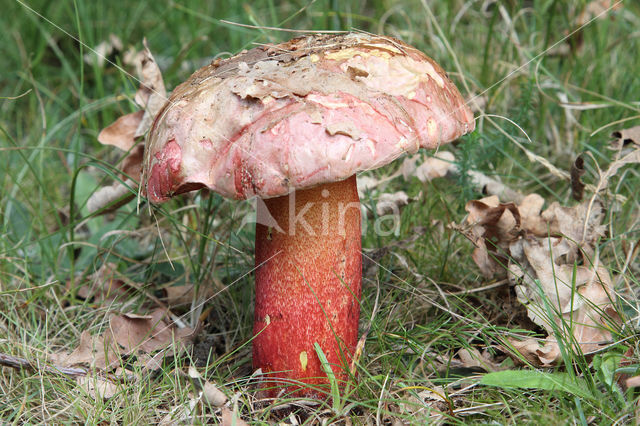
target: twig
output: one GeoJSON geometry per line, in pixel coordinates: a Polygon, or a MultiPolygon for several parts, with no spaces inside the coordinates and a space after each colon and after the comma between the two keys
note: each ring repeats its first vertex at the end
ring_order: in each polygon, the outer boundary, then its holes
{"type": "Polygon", "coordinates": [[[484,291],[503,286],[504,285],[509,283],[508,279],[504,279],[495,283],[488,285],[471,289],[470,290],[456,291],[458,292],[447,293],[447,295],[465,295],[484,291]]]}
{"type": "MultiPolygon", "coordinates": [[[[0,366],[5,366],[20,370],[31,370],[35,372],[43,371],[52,374],[66,376],[74,378],[79,377],[85,377],[93,373],[94,371],[90,369],[81,367],[66,367],[54,365],[40,365],[23,358],[0,353],[0,366]]],[[[125,381],[129,382],[138,380],[140,378],[130,373],[119,375],[106,372],[99,372],[98,375],[113,381],[125,381]]]]}
{"type": "Polygon", "coordinates": [[[7,366],[16,369],[26,369],[36,371],[43,370],[49,373],[74,377],[86,376],[89,371],[84,368],[78,368],[66,367],[51,365],[45,365],[43,369],[29,361],[29,360],[22,358],[0,353],[0,365],[7,366]]]}

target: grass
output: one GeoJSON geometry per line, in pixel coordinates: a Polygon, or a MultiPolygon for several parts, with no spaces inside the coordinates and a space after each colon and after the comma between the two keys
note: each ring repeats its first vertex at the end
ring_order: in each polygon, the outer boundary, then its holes
{"type": "MultiPolygon", "coordinates": [[[[83,62],[83,55],[112,33],[137,48],[145,36],[171,89],[219,52],[236,52],[253,44],[287,40],[291,33],[235,26],[223,20],[259,26],[315,30],[359,29],[399,37],[428,53],[448,71],[467,99],[477,94],[482,113],[476,132],[450,147],[462,171],[481,171],[524,193],[539,192],[547,201],[570,205],[570,182],[539,160],[531,160],[525,149],[566,172],[579,153],[587,153],[585,182],[594,183],[613,155],[608,148],[610,132],[639,123],[640,63],[637,25],[640,7],[631,0],[573,34],[586,1],[500,1],[486,7],[483,2],[370,1],[252,2],[133,2],[116,6],[104,2],[11,0],[2,6],[0,43],[0,353],[43,361],[51,352],[74,349],[83,330],[98,333],[106,328],[109,310],[135,311],[163,287],[175,284],[213,282],[217,295],[205,304],[210,314],[201,338],[214,349],[200,358],[201,371],[234,400],[243,419],[260,423],[295,415],[299,421],[407,422],[468,423],[631,423],[636,415],[638,392],[620,387],[616,378],[638,374],[637,335],[638,262],[623,267],[640,236],[637,190],[640,178],[632,166],[617,175],[606,192],[608,236],[598,245],[602,262],[618,278],[619,310],[628,323],[607,350],[589,357],[567,351],[559,368],[545,370],[552,381],[561,375],[564,385],[510,386],[478,384],[483,370],[455,363],[459,349],[486,349],[498,364],[513,367],[501,343],[505,334],[531,328],[507,285],[466,295],[461,291],[489,285],[471,259],[472,245],[446,224],[463,221],[465,202],[482,196],[464,172],[454,185],[444,178],[428,182],[393,180],[386,191],[403,190],[416,199],[403,210],[398,235],[379,237],[370,226],[362,241],[365,253],[378,263],[366,264],[362,303],[362,328],[370,326],[356,381],[337,403],[289,410],[256,404],[249,379],[253,294],[253,228],[239,225],[252,206],[214,196],[183,197],[158,208],[152,216],[131,202],[109,216],[90,216],[85,200],[114,176],[119,155],[96,141],[97,132],[121,115],[136,110],[132,100],[138,82],[114,66],[83,62]],[[77,292],[107,261],[143,290],[106,307],[77,297],[77,292]],[[626,201],[612,205],[613,195],[625,196],[626,201]],[[584,108],[569,109],[561,103],[573,102],[584,108]]],[[[120,386],[115,398],[94,399],[70,380],[46,373],[0,367],[1,415],[2,423],[157,423],[175,406],[187,403],[196,388],[183,373],[192,359],[186,355],[164,365],[160,372],[120,386]]],[[[216,421],[219,411],[207,406],[195,415],[196,422],[216,421]]],[[[393,165],[372,174],[387,175],[397,168],[393,165]]],[[[121,54],[108,58],[121,65],[121,54]]],[[[362,200],[371,207],[375,196],[362,200]]]]}

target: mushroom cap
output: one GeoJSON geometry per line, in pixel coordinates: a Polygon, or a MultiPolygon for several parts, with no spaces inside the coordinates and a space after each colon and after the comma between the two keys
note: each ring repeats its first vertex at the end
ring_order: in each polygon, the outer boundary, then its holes
{"type": "Polygon", "coordinates": [[[337,35],[316,35],[297,38],[281,44],[260,46],[227,59],[218,60],[196,71],[188,80],[177,87],[155,119],[147,139],[144,170],[148,197],[153,202],[167,201],[174,194],[205,187],[231,198],[244,199],[256,196],[267,198],[285,195],[295,190],[344,179],[358,172],[381,167],[407,152],[412,154],[421,147],[433,149],[475,129],[473,115],[453,83],[433,60],[414,48],[393,38],[359,33],[337,35]]]}

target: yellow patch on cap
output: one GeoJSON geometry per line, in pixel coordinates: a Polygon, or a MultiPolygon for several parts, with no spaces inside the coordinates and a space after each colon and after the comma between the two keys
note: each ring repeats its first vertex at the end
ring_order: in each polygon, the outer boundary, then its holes
{"type": "Polygon", "coordinates": [[[376,49],[367,50],[363,49],[353,48],[345,48],[343,49],[329,52],[325,53],[325,58],[331,60],[337,60],[335,61],[345,60],[349,59],[355,56],[367,57],[372,56],[376,56],[389,59],[392,56],[389,52],[376,49]]]}

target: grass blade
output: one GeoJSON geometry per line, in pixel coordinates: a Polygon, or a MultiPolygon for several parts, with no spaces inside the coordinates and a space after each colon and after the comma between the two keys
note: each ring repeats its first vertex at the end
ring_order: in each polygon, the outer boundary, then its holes
{"type": "Polygon", "coordinates": [[[596,398],[588,388],[586,383],[583,379],[569,375],[568,373],[560,373],[558,372],[550,373],[532,370],[508,370],[489,373],[484,375],[480,381],[480,384],[504,388],[531,389],[566,392],[584,399],[595,400],[596,398]]]}

